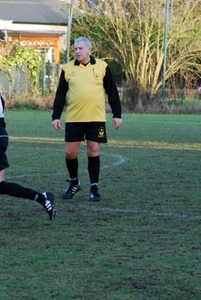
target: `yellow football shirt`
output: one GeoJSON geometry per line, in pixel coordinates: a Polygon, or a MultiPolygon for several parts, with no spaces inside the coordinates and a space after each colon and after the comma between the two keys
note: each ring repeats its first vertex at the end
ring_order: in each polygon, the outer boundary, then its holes
{"type": "Polygon", "coordinates": [[[65,73],[65,79],[68,83],[69,87],[67,94],[67,106],[66,113],[65,122],[106,122],[106,115],[105,104],[107,96],[103,84],[103,79],[105,75],[106,71],[107,64],[103,61],[99,59],[96,59],[96,63],[94,64],[89,63],[85,66],[81,64],[77,65],[74,64],[75,61],[71,61],[63,66],[63,69],[65,73]]]}

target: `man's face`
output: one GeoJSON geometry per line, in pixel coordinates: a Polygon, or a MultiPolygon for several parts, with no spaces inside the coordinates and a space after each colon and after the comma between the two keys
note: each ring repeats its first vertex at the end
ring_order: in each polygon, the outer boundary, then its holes
{"type": "Polygon", "coordinates": [[[74,50],[76,58],[80,63],[85,64],[89,62],[90,60],[91,48],[86,45],[85,43],[80,41],[81,42],[76,42],[74,45],[74,50]]]}

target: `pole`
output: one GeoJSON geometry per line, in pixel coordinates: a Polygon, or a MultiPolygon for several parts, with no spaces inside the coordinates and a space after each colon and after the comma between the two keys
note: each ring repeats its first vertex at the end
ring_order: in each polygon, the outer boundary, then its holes
{"type": "Polygon", "coordinates": [[[68,5],[67,22],[67,41],[66,58],[66,62],[69,62],[70,58],[70,47],[71,31],[72,20],[73,12],[73,0],[68,0],[68,5]]]}
{"type": "Polygon", "coordinates": [[[42,95],[45,95],[46,93],[46,50],[44,47],[43,52],[43,78],[42,91],[42,95]]]}
{"type": "Polygon", "coordinates": [[[164,104],[165,98],[165,91],[166,83],[165,85],[166,79],[166,72],[167,56],[167,49],[168,35],[168,31],[169,15],[169,0],[166,0],[166,9],[165,20],[165,24],[164,41],[164,53],[163,70],[162,87],[162,101],[164,104]]]}

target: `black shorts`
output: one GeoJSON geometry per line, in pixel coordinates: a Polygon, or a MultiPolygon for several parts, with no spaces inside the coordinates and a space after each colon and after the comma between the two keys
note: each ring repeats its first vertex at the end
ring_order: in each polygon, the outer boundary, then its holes
{"type": "Polygon", "coordinates": [[[7,159],[6,152],[8,145],[8,135],[4,127],[0,127],[0,170],[4,170],[5,168],[9,167],[9,164],[7,159]]]}
{"type": "Polygon", "coordinates": [[[65,123],[65,140],[66,142],[85,141],[85,140],[94,141],[100,143],[107,143],[106,129],[106,125],[105,122],[77,122],[73,123],[65,123]]]}

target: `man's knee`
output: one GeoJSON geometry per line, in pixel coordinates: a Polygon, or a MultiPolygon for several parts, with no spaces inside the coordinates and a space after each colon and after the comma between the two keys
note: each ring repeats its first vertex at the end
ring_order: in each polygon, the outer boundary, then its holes
{"type": "Polygon", "coordinates": [[[4,175],[4,170],[0,170],[0,182],[3,182],[5,180],[4,175]]]}
{"type": "Polygon", "coordinates": [[[78,142],[71,142],[73,143],[68,142],[67,144],[66,142],[65,150],[65,154],[67,159],[74,159],[76,158],[78,154],[79,148],[80,143],[78,142]]]}
{"type": "Polygon", "coordinates": [[[99,143],[95,142],[88,142],[87,147],[87,152],[88,156],[92,157],[97,156],[98,156],[100,151],[100,147],[99,143]]]}

